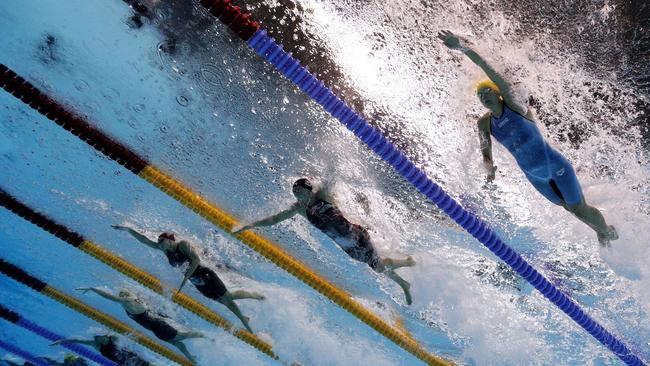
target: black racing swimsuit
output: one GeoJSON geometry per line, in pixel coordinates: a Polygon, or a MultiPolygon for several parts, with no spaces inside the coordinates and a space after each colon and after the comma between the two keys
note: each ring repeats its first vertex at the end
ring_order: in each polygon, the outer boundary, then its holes
{"type": "Polygon", "coordinates": [[[130,351],[123,349],[119,349],[112,339],[109,339],[109,343],[105,345],[100,345],[99,348],[101,355],[116,363],[120,366],[150,366],[150,363],[142,359],[136,354],[130,351]]]}
{"type": "MultiPolygon", "coordinates": [[[[215,272],[209,268],[199,265],[192,275],[189,279],[203,295],[211,299],[217,300],[226,294],[227,290],[224,284],[215,272]]],[[[189,257],[178,249],[172,252],[165,252],[165,253],[171,266],[178,267],[186,263],[189,263],[189,257]]]]}
{"type": "Polygon", "coordinates": [[[142,313],[136,314],[129,313],[127,310],[127,315],[132,319],[143,327],[151,331],[160,339],[164,341],[169,341],[174,339],[178,333],[178,331],[174,327],[167,323],[167,321],[161,317],[155,316],[148,311],[142,313]]]}
{"type": "Polygon", "coordinates": [[[340,210],[332,204],[324,200],[317,198],[306,210],[307,219],[316,227],[335,241],[349,256],[358,261],[366,263],[372,268],[376,269],[379,263],[379,257],[371,241],[368,231],[359,225],[352,224],[345,218],[340,210]]]}

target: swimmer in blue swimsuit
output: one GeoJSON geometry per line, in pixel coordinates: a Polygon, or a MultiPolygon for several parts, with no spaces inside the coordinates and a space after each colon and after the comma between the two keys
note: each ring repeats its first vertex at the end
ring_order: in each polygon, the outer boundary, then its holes
{"type": "Polygon", "coordinates": [[[415,265],[415,261],[410,257],[404,260],[380,257],[377,252],[371,240],[367,229],[359,225],[350,223],[336,206],[332,197],[323,189],[314,192],[311,182],[305,177],[294,182],[292,190],[297,200],[291,207],[273,216],[233,229],[234,234],[256,227],[273,225],[290,218],[297,214],[304,216],[309,222],[324,233],[339,245],[352,259],[368,264],[375,272],[384,273],[398,284],[404,291],[407,304],[411,304],[410,284],[393,270],[403,267],[415,265]]]}
{"type": "Polygon", "coordinates": [[[121,290],[117,296],[99,288],[90,287],[86,288],[77,288],[84,293],[91,291],[107,299],[118,303],[123,307],[126,312],[127,316],[146,329],[150,330],[156,337],[163,341],[170,343],[180,350],[190,361],[195,362],[193,356],[191,355],[182,341],[191,338],[200,338],[204,337],[203,333],[190,331],[179,331],[170,323],[170,319],[165,315],[151,310],[138,298],[126,290],[121,290]]]}
{"type": "Polygon", "coordinates": [[[595,231],[601,245],[608,245],[610,241],[618,239],[618,235],[614,227],[607,224],[601,212],[596,208],[586,203],[579,181],[571,164],[564,156],[545,142],[536,124],[532,118],[532,113],[514,100],[508,82],[500,75],[482,58],[473,50],[462,45],[458,38],[449,31],[441,31],[438,36],[448,48],[461,51],[485,72],[490,79],[478,84],[476,91],[481,103],[490,110],[478,120],[478,127],[484,164],[488,172],[487,181],[492,182],[495,177],[496,168],[493,164],[491,142],[492,136],[514,156],[520,168],[536,190],[553,203],[562,206],[595,231]]]}

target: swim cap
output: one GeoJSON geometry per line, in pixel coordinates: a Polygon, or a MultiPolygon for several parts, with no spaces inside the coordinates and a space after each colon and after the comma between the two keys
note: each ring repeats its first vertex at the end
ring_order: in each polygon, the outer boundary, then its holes
{"type": "Polygon", "coordinates": [[[313,187],[309,180],[305,178],[301,178],[294,182],[293,187],[294,188],[298,187],[302,187],[310,191],[314,190],[313,189],[313,187]]]}
{"type": "Polygon", "coordinates": [[[169,240],[174,241],[176,240],[174,234],[170,232],[164,232],[159,235],[158,240],[165,239],[169,240]]]}
{"type": "Polygon", "coordinates": [[[500,89],[495,83],[488,79],[485,79],[476,84],[475,91],[477,93],[481,90],[485,88],[489,88],[490,89],[497,94],[501,95],[501,93],[500,89]]]}

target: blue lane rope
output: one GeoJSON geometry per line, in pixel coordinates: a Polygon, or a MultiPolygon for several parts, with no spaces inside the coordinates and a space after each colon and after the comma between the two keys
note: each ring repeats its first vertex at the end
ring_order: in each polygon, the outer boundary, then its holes
{"type": "MultiPolygon", "coordinates": [[[[16,312],[11,310],[0,304],[0,317],[8,321],[46,339],[53,342],[64,339],[66,338],[26,319],[16,312]]],[[[89,359],[103,366],[118,366],[116,363],[101,355],[79,344],[65,342],[60,345],[81,356],[89,359]]]]}
{"type": "MultiPolygon", "coordinates": [[[[117,366],[116,363],[92,351],[87,348],[75,343],[63,342],[60,345],[76,353],[81,356],[85,357],[101,365],[108,366],[117,366]]],[[[42,337],[54,342],[66,338],[62,336],[38,325],[28,320],[22,318],[15,323],[16,324],[42,337]]]]}
{"type": "Polygon", "coordinates": [[[382,134],[377,128],[373,127],[304,67],[268,35],[265,30],[260,29],[246,42],[255,52],[268,61],[287,78],[344,125],[393,168],[469,233],[514,270],[596,339],[608,348],[629,366],[645,365],[643,361],[631,352],[625,344],[588,315],[571,299],[559,290],[534,268],[519,254],[501,240],[488,224],[462,207],[389,141],[382,134]]]}
{"type": "Polygon", "coordinates": [[[0,340],[0,348],[4,349],[9,352],[14,354],[35,365],[40,366],[51,366],[51,364],[45,360],[37,357],[26,351],[18,347],[3,341],[4,340],[0,340]]]}

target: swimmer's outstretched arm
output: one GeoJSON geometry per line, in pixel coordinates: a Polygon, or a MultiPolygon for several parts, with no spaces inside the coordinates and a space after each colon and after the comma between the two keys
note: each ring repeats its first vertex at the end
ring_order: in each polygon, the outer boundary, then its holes
{"type": "Polygon", "coordinates": [[[76,290],[80,291],[85,294],[89,291],[95,292],[97,294],[109,300],[120,303],[121,304],[125,302],[124,300],[110,293],[99,288],[93,287],[86,287],[82,288],[77,288],[76,290]]]}
{"type": "Polygon", "coordinates": [[[300,206],[297,202],[289,208],[279,213],[257,221],[243,226],[232,231],[233,234],[237,234],[244,231],[255,227],[266,226],[271,226],[288,219],[292,217],[299,212],[300,206]]]}
{"type": "Polygon", "coordinates": [[[51,365],[56,366],[61,365],[65,365],[64,363],[60,363],[56,360],[50,357],[46,356],[39,356],[38,359],[42,359],[44,360],[51,365]]]}
{"type": "Polygon", "coordinates": [[[502,76],[475,51],[469,47],[462,44],[458,37],[449,31],[443,30],[438,33],[438,38],[441,39],[448,48],[457,50],[463,53],[472,61],[483,70],[490,80],[498,86],[505,103],[517,112],[523,115],[527,114],[526,108],[517,103],[511,92],[510,83],[502,76]]]}
{"type": "Polygon", "coordinates": [[[159,244],[156,242],[151,240],[147,237],[134,229],[126,226],[118,225],[111,225],[111,227],[117,230],[128,232],[130,234],[137,240],[142,243],[154,249],[160,249],[157,244],[159,244]]]}
{"type": "Polygon", "coordinates": [[[62,339],[55,341],[49,345],[52,346],[58,345],[64,343],[72,343],[88,345],[90,346],[97,347],[97,343],[93,340],[89,340],[73,338],[70,338],[66,339],[62,339]]]}

